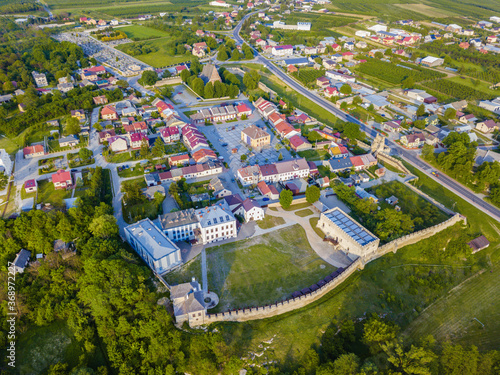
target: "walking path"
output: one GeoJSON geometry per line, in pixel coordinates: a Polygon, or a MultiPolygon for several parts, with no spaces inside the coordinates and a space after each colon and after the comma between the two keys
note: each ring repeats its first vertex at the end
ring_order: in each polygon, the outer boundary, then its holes
{"type": "MultiPolygon", "coordinates": [[[[287,224],[284,224],[284,226],[292,225],[297,223],[303,227],[310,245],[315,252],[326,262],[336,267],[345,267],[352,263],[352,261],[346,254],[341,251],[335,250],[329,245],[322,240],[310,225],[309,219],[315,217],[319,217],[319,215],[315,213],[306,217],[301,217],[292,212],[284,211],[281,207],[277,207],[278,211],[269,210],[265,211],[267,215],[284,218],[287,224]]],[[[271,231],[278,230],[281,226],[272,228],[271,231]]]]}
{"type": "Polygon", "coordinates": [[[206,255],[206,251],[204,247],[201,252],[201,259],[202,279],[202,286],[204,294],[208,293],[208,283],[207,268],[206,255]]]}

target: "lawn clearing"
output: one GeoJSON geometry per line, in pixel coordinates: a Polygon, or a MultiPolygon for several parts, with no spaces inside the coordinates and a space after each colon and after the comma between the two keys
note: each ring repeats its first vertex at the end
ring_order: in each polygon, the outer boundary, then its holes
{"type": "Polygon", "coordinates": [[[71,198],[72,190],[58,189],[56,190],[51,180],[40,180],[38,183],[38,203],[51,203],[55,207],[65,207],[64,199],[71,198]]]}
{"type": "Polygon", "coordinates": [[[135,166],[120,170],[121,167],[117,167],[117,172],[119,176],[119,177],[124,178],[140,176],[144,175],[144,170],[140,164],[136,164],[135,166]]]}
{"type": "MultiPolygon", "coordinates": [[[[183,55],[173,56],[169,54],[166,49],[166,45],[170,38],[171,37],[164,37],[147,41],[146,43],[155,49],[157,49],[156,52],[152,52],[147,54],[143,54],[135,56],[132,56],[156,68],[161,68],[166,67],[184,62],[190,62],[194,56],[190,54],[188,55],[183,55]]],[[[132,45],[129,43],[118,45],[116,48],[123,52],[125,50],[132,45]]]]}
{"type": "Polygon", "coordinates": [[[295,291],[312,285],[336,269],[322,260],[311,248],[308,241],[303,228],[299,225],[294,225],[264,235],[241,241],[207,249],[207,259],[209,288],[218,294],[221,303],[213,310],[221,312],[233,308],[262,305],[287,298],[295,291]]]}
{"type": "Polygon", "coordinates": [[[128,38],[136,41],[139,40],[146,40],[156,38],[165,37],[169,35],[166,32],[148,27],[139,25],[128,26],[119,28],[119,30],[125,32],[128,38]]]}
{"type": "Polygon", "coordinates": [[[293,204],[288,208],[282,208],[283,210],[288,211],[293,211],[301,209],[310,207],[311,206],[308,202],[304,202],[302,203],[293,204]]]}
{"type": "Polygon", "coordinates": [[[263,220],[257,221],[257,225],[262,229],[268,229],[277,226],[285,224],[285,220],[281,217],[272,216],[268,215],[265,215],[263,220]]]}
{"type": "Polygon", "coordinates": [[[309,150],[299,151],[298,154],[301,157],[306,158],[307,161],[322,160],[327,160],[329,157],[328,151],[323,149],[315,150],[311,149],[309,150]]]}
{"type": "Polygon", "coordinates": [[[460,16],[453,12],[447,11],[443,9],[439,9],[420,3],[414,4],[392,4],[395,6],[405,10],[410,10],[415,12],[420,13],[426,16],[438,18],[445,18],[451,16],[460,16]]]}
{"type": "Polygon", "coordinates": [[[314,214],[312,210],[308,209],[302,209],[304,210],[296,211],[295,213],[297,216],[302,217],[306,217],[314,214]]]}
{"type": "Polygon", "coordinates": [[[319,219],[318,217],[314,217],[309,219],[310,224],[313,229],[318,236],[322,239],[326,238],[324,233],[321,229],[317,227],[317,223],[318,223],[319,219]]]}

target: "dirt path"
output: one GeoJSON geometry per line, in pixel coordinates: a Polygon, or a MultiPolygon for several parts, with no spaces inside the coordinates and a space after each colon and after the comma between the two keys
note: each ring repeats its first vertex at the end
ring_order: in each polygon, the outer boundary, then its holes
{"type": "Polygon", "coordinates": [[[6,212],[7,208],[9,204],[10,196],[13,183],[12,180],[9,184],[9,186],[6,201],[5,206],[2,213],[2,218],[3,218],[6,212]]]}

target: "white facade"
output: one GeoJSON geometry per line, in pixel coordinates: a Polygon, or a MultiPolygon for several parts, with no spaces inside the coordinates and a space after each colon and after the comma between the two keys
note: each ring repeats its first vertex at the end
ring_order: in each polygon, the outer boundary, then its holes
{"type": "Polygon", "coordinates": [[[368,31],[363,30],[359,30],[355,32],[355,35],[359,37],[368,37],[372,34],[368,31]]]}
{"type": "Polygon", "coordinates": [[[151,269],[159,274],[163,274],[174,267],[182,263],[181,250],[171,240],[167,238],[163,232],[157,227],[153,223],[150,219],[145,219],[130,225],[125,228],[125,234],[128,242],[147,264],[151,269]]]}
{"type": "Polygon", "coordinates": [[[8,153],[3,149],[1,149],[0,152],[0,171],[4,171],[6,175],[10,175],[12,172],[12,162],[8,153]]]}

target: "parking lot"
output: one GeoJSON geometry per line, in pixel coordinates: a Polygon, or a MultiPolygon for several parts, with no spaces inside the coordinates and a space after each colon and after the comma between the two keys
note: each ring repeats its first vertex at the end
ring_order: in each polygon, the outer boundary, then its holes
{"type": "Polygon", "coordinates": [[[292,159],[290,152],[285,148],[277,137],[267,128],[262,119],[255,120],[259,116],[255,114],[250,119],[245,121],[225,123],[220,125],[208,126],[200,126],[199,128],[210,141],[215,148],[228,164],[234,174],[243,166],[249,165],[273,163],[277,162],[281,151],[284,160],[292,159]],[[249,125],[254,124],[266,130],[271,136],[271,145],[267,146],[263,149],[250,151],[247,145],[241,141],[241,131],[249,125]],[[247,161],[241,163],[241,155],[247,155],[247,161]],[[279,151],[275,148],[279,144],[281,147],[279,151]],[[236,152],[233,153],[234,148],[236,152]]]}

